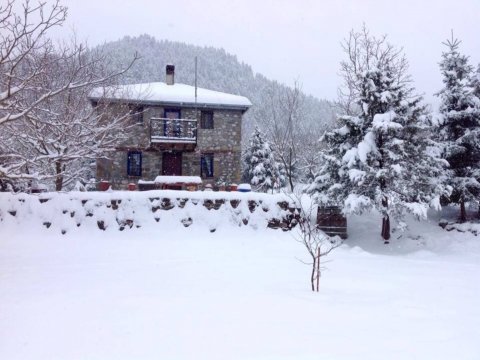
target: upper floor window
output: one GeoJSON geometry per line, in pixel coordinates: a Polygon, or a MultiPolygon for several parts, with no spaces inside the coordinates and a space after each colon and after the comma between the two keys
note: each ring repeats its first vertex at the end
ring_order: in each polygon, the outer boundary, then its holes
{"type": "Polygon", "coordinates": [[[142,106],[132,106],[130,109],[130,114],[133,122],[137,124],[143,124],[143,119],[144,107],[142,106]]]}
{"type": "Polygon", "coordinates": [[[202,111],[201,114],[200,125],[201,129],[214,129],[213,112],[214,111],[202,111]]]}
{"type": "Polygon", "coordinates": [[[164,118],[169,119],[180,119],[181,117],[181,113],[180,109],[172,109],[166,108],[164,111],[164,118]]]}
{"type": "Polygon", "coordinates": [[[130,176],[141,176],[142,174],[142,152],[138,151],[130,151],[128,152],[127,161],[127,175],[130,176]]]}

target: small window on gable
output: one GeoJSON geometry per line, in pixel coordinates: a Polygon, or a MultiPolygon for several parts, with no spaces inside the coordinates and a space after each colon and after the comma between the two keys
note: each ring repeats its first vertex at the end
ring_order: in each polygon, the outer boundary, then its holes
{"type": "Polygon", "coordinates": [[[127,175],[130,176],[136,176],[140,177],[142,174],[142,153],[139,151],[130,151],[128,152],[127,163],[127,175]]]}
{"type": "Polygon", "coordinates": [[[214,155],[212,154],[202,154],[201,159],[201,178],[212,178],[214,175],[214,169],[213,165],[214,159],[214,155]]]}
{"type": "Polygon", "coordinates": [[[213,112],[214,111],[202,111],[201,114],[201,129],[214,129],[213,112]]]}
{"type": "Polygon", "coordinates": [[[137,124],[143,124],[143,119],[144,107],[142,106],[132,106],[130,109],[130,113],[132,121],[137,124]]]}

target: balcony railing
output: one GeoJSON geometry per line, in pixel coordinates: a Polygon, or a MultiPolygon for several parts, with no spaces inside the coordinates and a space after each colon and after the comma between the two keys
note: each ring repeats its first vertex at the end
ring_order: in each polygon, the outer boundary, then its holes
{"type": "Polygon", "coordinates": [[[151,118],[150,125],[151,143],[196,143],[197,135],[197,121],[192,119],[178,119],[156,118],[151,118]]]}

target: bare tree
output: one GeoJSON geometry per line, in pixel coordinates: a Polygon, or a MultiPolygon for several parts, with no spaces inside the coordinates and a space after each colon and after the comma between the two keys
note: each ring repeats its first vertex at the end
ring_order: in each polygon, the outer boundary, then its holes
{"type": "Polygon", "coordinates": [[[0,124],[21,118],[46,99],[64,90],[69,84],[43,93],[32,102],[25,101],[24,96],[25,92],[33,88],[35,83],[49,63],[48,59],[53,49],[52,41],[45,36],[51,28],[62,25],[67,15],[67,8],[60,5],[58,0],[50,8],[43,1],[34,6],[27,0],[21,5],[22,13],[18,14],[14,11],[18,2],[14,0],[8,0],[6,4],[0,7],[0,124]]]}
{"type": "Polygon", "coordinates": [[[273,145],[279,159],[285,169],[287,180],[292,192],[293,190],[295,173],[298,167],[298,136],[299,120],[302,116],[302,94],[300,85],[295,81],[293,89],[289,89],[284,92],[282,101],[278,103],[282,105],[280,108],[283,119],[283,121],[275,121],[272,125],[272,133],[273,145]]]}
{"type": "MultiPolygon", "coordinates": [[[[114,114],[110,105],[107,101],[90,104],[88,96],[93,86],[91,85],[64,91],[43,101],[41,106],[36,106],[19,121],[5,123],[1,127],[0,161],[6,175],[11,178],[34,178],[38,180],[54,179],[55,190],[59,191],[78,179],[84,180],[89,168],[88,164],[100,157],[105,157],[126,135],[125,130],[134,125],[130,120],[128,107],[118,105],[114,114]],[[108,115],[108,121],[104,121],[108,115]]],[[[40,92],[53,87],[60,82],[69,80],[72,76],[81,77],[87,82],[103,71],[104,59],[98,55],[84,52],[75,57],[64,57],[60,52],[58,61],[52,62],[40,78],[37,85],[40,92]]],[[[30,92],[29,97],[35,98],[36,92],[30,92]]]]}
{"type": "Polygon", "coordinates": [[[266,107],[268,110],[261,114],[260,121],[266,130],[277,160],[281,163],[282,167],[285,171],[286,179],[290,189],[292,191],[297,180],[301,177],[306,177],[302,171],[313,164],[304,163],[305,160],[312,160],[306,153],[309,149],[305,148],[305,144],[317,144],[320,137],[320,133],[325,126],[324,122],[307,120],[306,113],[306,95],[301,91],[301,86],[297,80],[292,88],[281,88],[275,87],[268,90],[268,98],[264,100],[269,102],[270,106],[266,107]]]}
{"type": "Polygon", "coordinates": [[[24,3],[22,16],[14,14],[15,0],[10,0],[0,11],[2,32],[0,38],[0,138],[0,179],[42,179],[55,178],[55,189],[60,190],[84,171],[86,162],[106,153],[121,139],[128,117],[128,109],[116,116],[108,122],[102,121],[102,114],[110,108],[104,103],[94,109],[90,106],[87,96],[94,86],[110,85],[137,60],[136,54],[127,67],[118,72],[106,71],[106,57],[99,51],[93,52],[73,37],[70,42],[56,45],[47,37],[47,31],[54,26],[61,26],[65,18],[67,9],[56,2],[49,9],[44,2],[33,7],[28,0],[24,3]]]}
{"type": "Polygon", "coordinates": [[[299,216],[298,225],[292,231],[294,238],[304,246],[312,262],[302,262],[311,266],[311,274],[310,276],[311,290],[318,292],[319,290],[320,279],[323,268],[321,263],[323,258],[329,254],[335,249],[342,245],[343,241],[339,236],[331,237],[327,235],[319,229],[316,223],[317,207],[309,196],[296,191],[289,195],[299,208],[299,216]]]}
{"type": "Polygon", "coordinates": [[[378,38],[371,35],[365,24],[360,31],[351,30],[348,37],[341,44],[342,48],[346,55],[346,60],[341,61],[340,66],[340,74],[343,79],[343,83],[338,92],[338,106],[342,114],[351,115],[358,115],[359,111],[356,101],[361,90],[361,83],[358,78],[367,71],[371,70],[375,67],[381,67],[388,64],[392,71],[398,85],[404,85],[412,83],[407,71],[408,67],[408,62],[404,54],[403,49],[394,46],[388,43],[386,34],[378,38]]]}
{"type": "Polygon", "coordinates": [[[319,167],[320,161],[320,153],[322,145],[320,141],[321,135],[317,133],[313,128],[312,131],[301,138],[301,145],[302,151],[299,152],[299,171],[304,176],[302,180],[306,183],[311,183],[314,179],[319,167]]]}

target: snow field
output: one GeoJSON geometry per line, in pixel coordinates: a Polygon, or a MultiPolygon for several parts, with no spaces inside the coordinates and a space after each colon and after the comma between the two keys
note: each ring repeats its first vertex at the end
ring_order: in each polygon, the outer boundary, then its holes
{"type": "Polygon", "coordinates": [[[104,232],[83,227],[65,236],[42,227],[34,229],[27,226],[3,229],[0,243],[0,359],[366,359],[478,359],[479,354],[480,252],[477,239],[467,233],[445,232],[433,222],[422,223],[422,240],[405,239],[385,248],[375,232],[379,216],[349,218],[350,240],[330,255],[321,279],[320,294],[309,291],[309,268],[298,260],[308,260],[304,250],[289,232],[224,225],[211,234],[207,224],[194,223],[188,228],[167,222],[161,227],[147,226],[134,230],[104,232]]]}

